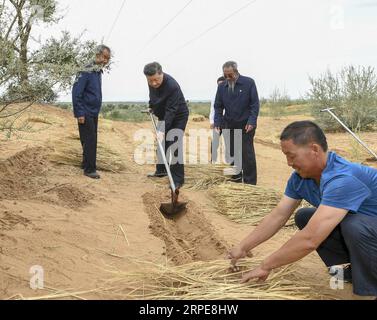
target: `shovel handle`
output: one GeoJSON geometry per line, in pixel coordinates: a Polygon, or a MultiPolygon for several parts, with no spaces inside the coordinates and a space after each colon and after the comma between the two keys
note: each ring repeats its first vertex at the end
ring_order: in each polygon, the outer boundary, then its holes
{"type": "Polygon", "coordinates": [[[150,115],[153,125],[155,131],[156,137],[158,144],[159,149],[168,175],[171,188],[173,193],[175,194],[177,190],[173,179],[172,176],[169,165],[166,158],[165,150],[161,142],[158,138],[158,131],[156,122],[152,112],[148,111],[146,112],[150,114],[150,115]]]}

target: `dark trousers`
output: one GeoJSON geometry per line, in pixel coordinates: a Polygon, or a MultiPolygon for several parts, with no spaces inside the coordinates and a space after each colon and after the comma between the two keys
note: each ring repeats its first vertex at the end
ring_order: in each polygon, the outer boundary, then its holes
{"type": "MultiPolygon", "coordinates": [[[[351,263],[352,271],[352,279],[355,294],[363,296],[377,296],[377,216],[373,217],[360,214],[348,214],[341,223],[320,246],[317,251],[319,255],[327,267],[344,264],[351,263]]],[[[316,211],[318,209],[312,208],[305,208],[300,210],[296,214],[295,221],[297,226],[300,230],[304,229],[316,211]]]]}
{"type": "MultiPolygon", "coordinates": [[[[236,159],[242,159],[242,163],[238,170],[243,178],[243,182],[246,184],[257,185],[257,167],[255,150],[254,145],[254,140],[256,129],[252,130],[249,134],[242,128],[242,144],[234,140],[237,139],[237,135],[235,135],[235,130],[241,130],[239,129],[230,129],[228,128],[230,136],[230,141],[229,145],[230,153],[231,158],[236,159]],[[237,146],[242,146],[242,150],[237,146]]],[[[236,167],[240,166],[235,161],[236,167]]]]}
{"type": "MultiPolygon", "coordinates": [[[[185,181],[185,172],[183,152],[184,152],[183,147],[184,132],[186,128],[188,120],[188,115],[183,115],[176,118],[173,123],[171,130],[165,135],[165,139],[164,143],[165,153],[167,160],[170,165],[169,167],[175,184],[183,185],[185,181]],[[169,133],[176,132],[179,134],[175,136],[173,141],[169,141],[169,133]],[[172,158],[170,157],[169,150],[173,145],[176,146],[175,151],[172,158]],[[174,159],[177,161],[170,161],[174,159]]],[[[156,173],[165,173],[166,169],[161,156],[158,148],[158,162],[156,166],[156,173]]]]}
{"type": "Polygon", "coordinates": [[[97,143],[98,129],[98,117],[86,116],[85,119],[85,124],[79,124],[79,129],[80,139],[83,150],[83,154],[82,167],[86,173],[96,172],[97,143]]]}

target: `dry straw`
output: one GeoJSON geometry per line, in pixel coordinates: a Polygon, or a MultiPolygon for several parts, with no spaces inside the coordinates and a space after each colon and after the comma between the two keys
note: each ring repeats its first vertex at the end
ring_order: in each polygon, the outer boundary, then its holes
{"type": "MultiPolygon", "coordinates": [[[[214,198],[216,205],[218,211],[232,220],[238,223],[246,224],[255,226],[259,224],[263,218],[271,212],[276,206],[282,198],[282,194],[275,190],[252,185],[228,183],[214,187],[210,192],[211,196],[214,198]]],[[[295,224],[292,217],[287,224],[288,225],[295,224]]]]}
{"type": "MultiPolygon", "coordinates": [[[[76,166],[80,167],[82,159],[82,149],[79,137],[73,134],[61,140],[54,142],[53,146],[55,151],[50,155],[50,161],[59,164],[76,166]]],[[[119,153],[114,150],[109,146],[101,142],[98,143],[97,160],[97,167],[99,170],[112,172],[114,173],[118,173],[125,170],[126,168],[125,164],[122,159],[119,153]]]]}
{"type": "MultiPolygon", "coordinates": [[[[195,191],[206,190],[212,187],[226,182],[230,178],[224,175],[224,170],[227,167],[223,165],[185,165],[185,183],[184,188],[195,191]]],[[[155,181],[156,185],[165,184],[167,180],[163,179],[159,179],[155,181]]]]}
{"type": "Polygon", "coordinates": [[[8,300],[41,300],[74,299],[86,300],[83,296],[94,293],[102,298],[125,300],[207,300],[211,301],[220,300],[298,300],[321,299],[336,299],[327,292],[320,293],[320,284],[306,283],[294,265],[274,270],[266,282],[260,283],[253,281],[246,284],[240,284],[243,274],[259,266],[262,260],[253,258],[240,261],[238,265],[241,271],[237,272],[229,272],[229,262],[225,260],[208,262],[199,262],[178,266],[169,266],[131,259],[129,261],[133,264],[132,271],[108,270],[111,279],[105,281],[104,285],[97,289],[84,291],[62,290],[53,289],[51,294],[35,297],[26,298],[21,295],[12,296],[8,300]]]}
{"type": "Polygon", "coordinates": [[[251,282],[247,284],[240,284],[242,274],[255,268],[262,262],[254,258],[241,261],[239,265],[242,271],[235,273],[229,272],[229,261],[200,262],[172,267],[146,262],[139,262],[136,271],[111,271],[113,278],[104,286],[110,288],[103,294],[119,299],[132,300],[136,299],[159,300],[288,300],[315,299],[320,297],[314,293],[313,285],[302,284],[302,280],[297,278],[294,266],[286,267],[272,273],[267,282],[263,283],[251,282]]]}
{"type": "Polygon", "coordinates": [[[190,165],[185,167],[186,173],[186,185],[188,189],[195,190],[204,190],[208,189],[213,186],[226,182],[229,177],[224,175],[224,170],[228,167],[224,165],[190,165]]]}

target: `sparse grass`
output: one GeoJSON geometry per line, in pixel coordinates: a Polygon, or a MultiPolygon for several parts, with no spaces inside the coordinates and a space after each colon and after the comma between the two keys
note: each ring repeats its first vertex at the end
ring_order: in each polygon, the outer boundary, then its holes
{"type": "Polygon", "coordinates": [[[267,103],[262,105],[260,115],[263,116],[272,117],[276,119],[287,116],[298,115],[311,115],[311,107],[308,103],[306,104],[302,104],[286,106],[280,106],[272,105],[267,103]]]}
{"type": "Polygon", "coordinates": [[[46,117],[44,116],[32,116],[28,118],[27,121],[31,123],[38,123],[52,125],[52,121],[46,117]]]}
{"type": "MultiPolygon", "coordinates": [[[[349,136],[350,140],[351,138],[350,145],[350,151],[349,160],[353,162],[362,163],[364,162],[366,158],[368,158],[369,153],[356,141],[353,137],[349,136]]],[[[360,131],[356,131],[355,134],[363,141],[363,137],[360,131]]]]}
{"type": "Polygon", "coordinates": [[[191,103],[190,101],[189,106],[190,112],[191,114],[200,115],[206,118],[207,119],[209,119],[211,105],[210,102],[196,102],[198,103],[193,102],[191,103]]]}
{"type": "MultiPolygon", "coordinates": [[[[101,113],[105,119],[120,121],[141,122],[148,121],[149,119],[148,115],[140,113],[142,110],[146,110],[148,107],[147,103],[139,102],[114,102],[110,103],[104,103],[101,110],[101,113]]],[[[294,101],[296,100],[291,101],[291,105],[277,105],[273,104],[268,100],[263,99],[260,114],[262,116],[269,116],[277,118],[284,116],[299,115],[311,115],[311,107],[305,100],[294,101]]],[[[201,121],[205,121],[209,119],[211,103],[209,102],[190,102],[189,107],[191,118],[200,119],[201,121]]],[[[56,106],[65,110],[72,110],[72,106],[71,103],[57,103],[56,106]]]]}
{"type": "MultiPolygon", "coordinates": [[[[54,152],[49,157],[50,161],[58,164],[65,165],[69,165],[79,167],[81,167],[82,155],[82,149],[78,135],[72,135],[60,140],[53,143],[54,152]]],[[[126,166],[123,160],[119,154],[109,146],[100,142],[98,143],[97,160],[97,166],[99,170],[112,172],[114,173],[118,173],[125,170],[126,166]]]]}

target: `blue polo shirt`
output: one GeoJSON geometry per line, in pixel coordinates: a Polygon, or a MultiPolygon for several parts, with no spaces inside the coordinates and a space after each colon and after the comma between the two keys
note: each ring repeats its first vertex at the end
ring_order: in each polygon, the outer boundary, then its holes
{"type": "Polygon", "coordinates": [[[229,85],[227,81],[219,85],[215,102],[215,127],[222,127],[226,122],[231,128],[238,129],[243,129],[248,124],[256,127],[260,109],[260,103],[257,89],[254,79],[240,75],[237,81],[236,80],[234,91],[230,90],[229,85]]]}
{"type": "Polygon", "coordinates": [[[302,179],[297,172],[293,174],[288,182],[285,194],[287,197],[298,200],[305,200],[315,207],[322,205],[348,210],[352,213],[358,213],[377,217],[377,170],[373,168],[350,162],[339,156],[331,151],[328,156],[327,165],[322,174],[320,186],[312,179],[302,179]]]}

